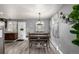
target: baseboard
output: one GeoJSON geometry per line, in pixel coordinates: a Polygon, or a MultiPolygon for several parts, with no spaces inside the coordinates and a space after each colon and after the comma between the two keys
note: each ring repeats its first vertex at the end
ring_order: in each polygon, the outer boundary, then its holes
{"type": "Polygon", "coordinates": [[[18,41],[25,41],[22,39],[17,39],[19,40],[15,40],[18,41]]]}
{"type": "Polygon", "coordinates": [[[59,48],[55,47],[53,43],[50,41],[49,40],[50,44],[50,48],[54,51],[55,54],[63,54],[59,48]]]}

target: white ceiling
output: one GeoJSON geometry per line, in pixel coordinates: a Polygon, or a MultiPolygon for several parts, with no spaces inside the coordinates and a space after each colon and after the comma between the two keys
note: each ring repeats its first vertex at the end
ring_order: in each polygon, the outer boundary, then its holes
{"type": "Polygon", "coordinates": [[[58,9],[62,9],[60,8],[64,6],[62,4],[58,5],[60,4],[1,4],[0,7],[0,17],[2,17],[14,19],[24,19],[33,18],[37,18],[40,16],[38,14],[40,11],[41,15],[40,17],[43,18],[47,18],[51,16],[57,12],[58,11],[60,10],[58,9]]]}

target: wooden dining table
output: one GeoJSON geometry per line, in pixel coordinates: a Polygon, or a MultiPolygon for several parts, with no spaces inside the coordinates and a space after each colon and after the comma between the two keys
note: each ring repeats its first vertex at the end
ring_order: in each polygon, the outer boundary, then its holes
{"type": "Polygon", "coordinates": [[[50,35],[48,34],[50,33],[29,33],[29,54],[30,52],[30,48],[48,48],[50,35]]]}

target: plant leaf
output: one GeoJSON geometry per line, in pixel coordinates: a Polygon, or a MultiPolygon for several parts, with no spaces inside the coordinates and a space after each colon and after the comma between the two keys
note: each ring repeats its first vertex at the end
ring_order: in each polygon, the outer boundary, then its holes
{"type": "Polygon", "coordinates": [[[79,31],[79,23],[77,23],[73,25],[72,28],[74,28],[74,29],[79,31]]]}
{"type": "Polygon", "coordinates": [[[69,31],[73,34],[79,34],[79,31],[73,30],[71,30],[69,31]]]}

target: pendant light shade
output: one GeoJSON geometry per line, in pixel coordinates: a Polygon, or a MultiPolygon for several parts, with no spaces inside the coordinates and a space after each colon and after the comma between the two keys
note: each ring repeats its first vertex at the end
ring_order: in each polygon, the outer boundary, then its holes
{"type": "Polygon", "coordinates": [[[41,13],[40,12],[38,13],[39,17],[38,21],[36,23],[36,31],[39,32],[44,31],[44,23],[45,22],[41,21],[40,17],[41,13]]]}

